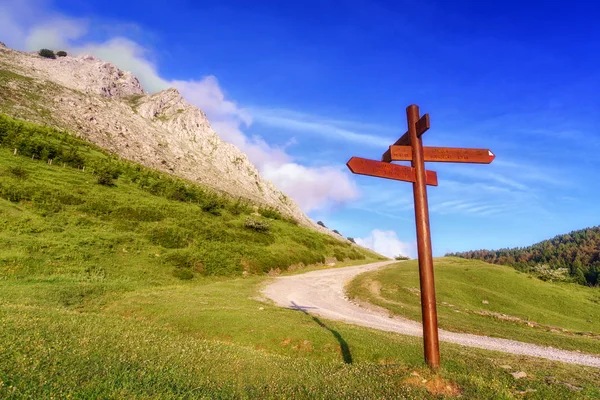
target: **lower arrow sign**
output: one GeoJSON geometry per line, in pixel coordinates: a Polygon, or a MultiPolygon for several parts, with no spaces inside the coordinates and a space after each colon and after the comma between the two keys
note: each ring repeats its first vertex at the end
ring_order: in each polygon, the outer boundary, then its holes
{"type": "MultiPolygon", "coordinates": [[[[409,182],[415,182],[416,178],[415,169],[411,167],[398,165],[379,161],[357,157],[353,157],[346,163],[351,172],[355,174],[365,175],[409,182]]],[[[426,171],[426,185],[436,186],[438,185],[437,174],[433,171],[426,171]]]]}

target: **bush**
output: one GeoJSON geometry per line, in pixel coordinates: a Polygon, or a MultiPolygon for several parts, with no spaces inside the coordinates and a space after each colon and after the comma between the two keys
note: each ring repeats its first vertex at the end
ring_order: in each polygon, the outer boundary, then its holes
{"type": "Polygon", "coordinates": [[[348,240],[353,243],[356,244],[355,239],[351,237],[347,237],[347,241],[348,240]]]}
{"type": "Polygon", "coordinates": [[[167,248],[182,248],[186,247],[189,243],[191,239],[191,235],[189,231],[174,226],[172,227],[159,227],[150,232],[150,238],[151,242],[157,245],[167,248]]]}
{"type": "Polygon", "coordinates": [[[232,202],[230,202],[228,208],[229,212],[233,215],[248,214],[252,212],[252,208],[249,203],[245,200],[239,197],[236,201],[232,202]]]}
{"type": "Polygon", "coordinates": [[[169,253],[164,257],[165,261],[177,268],[186,268],[190,269],[195,266],[198,262],[191,254],[185,251],[173,251],[175,252],[169,253]]]}
{"type": "Polygon", "coordinates": [[[342,236],[340,232],[335,229],[334,228],[333,232],[341,236],[342,236]]]}
{"type": "Polygon", "coordinates": [[[262,215],[263,217],[276,220],[281,220],[282,218],[281,214],[276,209],[272,208],[262,208],[262,207],[258,209],[258,213],[262,215]]]}
{"type": "Polygon", "coordinates": [[[203,200],[201,204],[201,209],[205,212],[207,212],[213,215],[217,216],[221,215],[220,209],[224,207],[225,200],[215,194],[206,194],[206,196],[203,200]]]}
{"type": "Polygon", "coordinates": [[[19,166],[14,166],[16,167],[10,167],[8,168],[8,172],[15,177],[16,177],[20,179],[27,179],[28,175],[28,173],[23,167],[19,166]]]}
{"type": "Polygon", "coordinates": [[[319,221],[318,220],[317,225],[319,225],[326,228],[325,224],[321,221],[319,221]]]}
{"type": "Polygon", "coordinates": [[[255,219],[249,217],[247,218],[246,218],[244,226],[255,231],[265,233],[269,231],[270,227],[268,223],[267,222],[259,221],[255,219]]]}
{"type": "Polygon", "coordinates": [[[67,56],[67,52],[63,51],[58,51],[56,54],[56,56],[60,57],[64,57],[67,56]]]}
{"type": "Polygon", "coordinates": [[[160,221],[165,217],[162,211],[156,208],[147,206],[137,206],[135,207],[127,206],[117,208],[113,214],[125,220],[132,221],[140,221],[151,222],[160,221]]]}
{"type": "Polygon", "coordinates": [[[102,185],[109,186],[114,186],[114,180],[118,178],[122,173],[122,172],[119,166],[107,159],[103,159],[94,165],[94,173],[97,177],[97,183],[102,185]]]}
{"type": "Polygon", "coordinates": [[[182,269],[178,268],[173,270],[172,275],[177,278],[181,280],[189,280],[193,279],[194,275],[193,272],[187,269],[182,269]]]}
{"type": "Polygon", "coordinates": [[[57,58],[56,57],[55,53],[52,50],[48,49],[41,49],[38,54],[43,57],[53,59],[57,58]]]}
{"type": "Polygon", "coordinates": [[[410,260],[410,258],[406,256],[400,255],[394,257],[395,260],[410,260]]]}
{"type": "Polygon", "coordinates": [[[16,203],[22,201],[27,201],[32,199],[36,191],[35,187],[31,186],[24,186],[20,184],[19,185],[7,182],[5,183],[0,183],[0,197],[4,198],[12,202],[16,203]]]}
{"type": "Polygon", "coordinates": [[[554,282],[569,281],[568,268],[552,268],[546,264],[537,264],[532,269],[533,274],[539,279],[543,281],[556,281],[554,282]]]}

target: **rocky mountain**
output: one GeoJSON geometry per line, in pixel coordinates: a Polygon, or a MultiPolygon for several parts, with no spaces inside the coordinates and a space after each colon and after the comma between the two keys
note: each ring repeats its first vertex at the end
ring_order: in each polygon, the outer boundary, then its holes
{"type": "Polygon", "coordinates": [[[55,59],[45,58],[35,53],[18,52],[0,44],[0,111],[14,117],[67,130],[125,158],[196,182],[232,196],[245,198],[255,203],[272,207],[305,225],[342,239],[337,235],[311,221],[291,199],[262,177],[244,153],[232,144],[223,141],[213,129],[203,111],[187,103],[176,89],[169,89],[153,94],[147,94],[135,76],[91,55],[59,57],[55,59]]]}

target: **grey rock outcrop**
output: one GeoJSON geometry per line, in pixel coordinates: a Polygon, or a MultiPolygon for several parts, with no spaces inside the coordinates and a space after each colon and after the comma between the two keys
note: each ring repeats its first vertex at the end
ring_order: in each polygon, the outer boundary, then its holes
{"type": "Polygon", "coordinates": [[[135,76],[91,55],[60,57],[56,59],[46,59],[34,53],[26,53],[0,47],[0,71],[8,71],[13,75],[0,82],[0,110],[10,115],[68,130],[129,160],[197,182],[234,197],[241,197],[256,203],[277,209],[285,215],[295,218],[301,224],[331,235],[339,239],[344,239],[310,220],[291,199],[262,177],[246,155],[233,145],[223,141],[213,129],[203,111],[187,103],[176,89],[169,89],[153,94],[147,94],[135,76]]]}

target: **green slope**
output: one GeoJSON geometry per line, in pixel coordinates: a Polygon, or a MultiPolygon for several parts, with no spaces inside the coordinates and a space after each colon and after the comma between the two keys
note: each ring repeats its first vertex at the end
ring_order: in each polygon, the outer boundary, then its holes
{"type": "Polygon", "coordinates": [[[92,281],[108,276],[113,280],[120,277],[154,283],[166,283],[178,277],[184,279],[199,275],[233,275],[245,273],[263,273],[273,269],[285,270],[291,265],[302,263],[306,265],[324,261],[325,257],[360,259],[377,257],[368,251],[300,226],[273,210],[259,208],[257,216],[254,207],[240,200],[231,200],[184,181],[134,164],[113,158],[94,146],[52,129],[21,123],[0,115],[0,258],[3,275],[11,278],[46,279],[53,277],[77,280],[85,275],[92,281]]]}
{"type": "MultiPolygon", "coordinates": [[[[513,339],[568,349],[600,354],[600,290],[571,283],[557,283],[545,282],[505,266],[493,265],[478,261],[447,257],[434,260],[439,325],[442,329],[513,339]]],[[[392,312],[416,320],[421,320],[418,266],[417,260],[391,266],[383,270],[361,275],[349,285],[349,293],[353,296],[386,308],[392,312]]]]}
{"type": "Polygon", "coordinates": [[[272,210],[258,210],[264,216],[257,216],[250,205],[218,196],[205,189],[108,156],[97,148],[68,135],[29,124],[21,124],[0,116],[0,373],[0,399],[63,398],[209,398],[438,398],[444,394],[462,394],[463,398],[513,398],[528,390],[539,398],[598,398],[598,370],[442,344],[442,382],[430,374],[422,360],[421,340],[314,318],[301,312],[276,307],[258,299],[261,286],[269,279],[264,272],[298,263],[310,264],[328,255],[365,263],[373,254],[298,226],[272,210]],[[529,378],[516,381],[508,372],[526,371],[529,378]]]}

